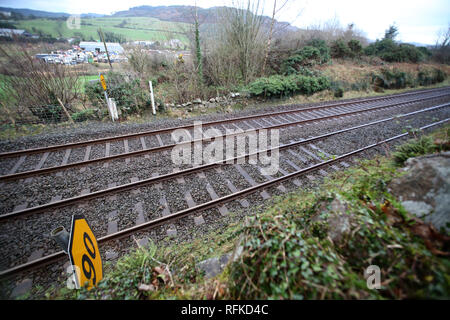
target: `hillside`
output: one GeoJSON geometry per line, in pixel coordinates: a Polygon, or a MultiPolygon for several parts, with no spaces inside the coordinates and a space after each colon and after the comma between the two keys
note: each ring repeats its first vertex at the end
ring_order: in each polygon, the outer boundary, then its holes
{"type": "Polygon", "coordinates": [[[69,38],[78,36],[86,40],[94,39],[98,39],[97,29],[101,27],[104,32],[111,32],[125,37],[127,41],[140,40],[165,41],[174,38],[180,39],[183,43],[187,44],[188,40],[183,33],[187,26],[185,23],[164,21],[158,19],[145,17],[128,17],[124,18],[114,17],[103,17],[99,18],[81,18],[81,29],[69,29],[65,20],[58,20],[43,18],[24,20],[19,20],[12,22],[18,29],[24,29],[33,34],[44,34],[49,35],[55,38],[69,38]]]}
{"type": "MultiPolygon", "coordinates": [[[[19,29],[24,29],[29,32],[35,34],[49,35],[55,38],[62,38],[81,37],[85,40],[98,39],[97,30],[99,26],[106,32],[111,32],[125,37],[127,41],[142,40],[163,41],[175,38],[181,40],[184,44],[188,44],[188,39],[184,34],[189,28],[189,24],[193,23],[194,6],[138,6],[125,11],[119,11],[110,16],[91,13],[81,15],[81,29],[69,29],[64,20],[71,14],[67,13],[57,13],[28,9],[19,9],[0,7],[0,11],[12,12],[22,15],[24,19],[8,20],[19,29]]],[[[198,8],[198,14],[202,32],[208,33],[218,21],[219,11],[226,7],[213,7],[208,9],[198,8]]],[[[285,22],[276,22],[275,28],[283,26],[283,30],[299,30],[285,22]]],[[[263,25],[268,27],[271,20],[268,16],[263,16],[263,25]]]]}

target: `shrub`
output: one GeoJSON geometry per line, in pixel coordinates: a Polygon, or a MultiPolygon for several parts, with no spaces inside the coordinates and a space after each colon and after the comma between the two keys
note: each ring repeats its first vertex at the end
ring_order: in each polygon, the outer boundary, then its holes
{"type": "Polygon", "coordinates": [[[333,58],[343,58],[351,56],[351,51],[350,49],[345,42],[341,39],[334,41],[331,46],[331,54],[333,58]]]}
{"type": "Polygon", "coordinates": [[[284,67],[283,65],[284,72],[286,75],[297,73],[300,67],[305,66],[312,66],[320,63],[321,59],[320,58],[320,53],[319,49],[309,46],[307,46],[297,51],[291,56],[284,61],[284,67]]]}
{"type": "Polygon", "coordinates": [[[263,97],[285,96],[297,93],[301,93],[309,95],[322,90],[328,89],[330,85],[328,78],[322,76],[320,77],[310,77],[301,75],[297,75],[286,76],[276,75],[264,78],[260,78],[251,83],[248,87],[249,93],[254,96],[265,96],[263,97]]]}
{"type": "Polygon", "coordinates": [[[79,112],[77,112],[71,115],[72,119],[76,122],[81,122],[89,120],[93,120],[97,119],[96,110],[94,109],[86,109],[88,110],[83,110],[79,112]]]}
{"type": "Polygon", "coordinates": [[[446,73],[439,69],[435,68],[431,70],[429,69],[420,69],[418,73],[417,80],[418,84],[422,86],[424,86],[431,85],[436,83],[443,82],[446,78],[446,73]]]}
{"type": "Polygon", "coordinates": [[[284,60],[281,67],[282,71],[285,75],[298,74],[298,73],[309,76],[312,76],[311,72],[306,67],[323,64],[330,60],[330,49],[326,44],[324,40],[314,39],[307,43],[308,45],[299,50],[295,51],[293,55],[284,60]]]}
{"type": "Polygon", "coordinates": [[[373,55],[378,56],[385,61],[390,62],[408,62],[417,63],[425,59],[428,55],[427,50],[426,52],[422,46],[422,49],[418,48],[413,45],[409,44],[398,44],[391,39],[385,39],[381,40],[378,40],[364,49],[364,53],[368,55],[373,55]]]}
{"type": "Polygon", "coordinates": [[[352,56],[357,57],[355,56],[360,56],[362,52],[362,45],[360,41],[358,40],[353,39],[349,41],[347,45],[348,45],[348,49],[349,48],[352,55],[352,56]]]}
{"type": "Polygon", "coordinates": [[[325,41],[321,39],[313,39],[306,44],[308,45],[318,49],[320,53],[320,64],[323,64],[328,62],[331,58],[330,53],[330,49],[327,45],[325,41]]]}
{"type": "Polygon", "coordinates": [[[387,89],[396,89],[405,88],[408,86],[413,87],[415,86],[415,82],[412,75],[394,68],[393,70],[385,68],[381,70],[381,74],[372,74],[372,81],[376,86],[387,89]]]}
{"type": "Polygon", "coordinates": [[[334,92],[334,97],[339,98],[343,97],[344,91],[341,87],[339,87],[335,89],[334,92]]]}
{"type": "Polygon", "coordinates": [[[401,174],[387,159],[378,159],[370,161],[362,161],[359,165],[326,179],[320,189],[294,193],[279,199],[268,209],[249,218],[241,234],[242,254],[229,268],[230,292],[233,299],[362,299],[447,298],[450,290],[447,274],[448,262],[445,257],[434,256],[428,248],[432,238],[420,239],[410,225],[420,226],[419,222],[414,222],[389,191],[387,186],[393,178],[401,174]],[[378,290],[369,289],[363,272],[369,265],[386,266],[382,274],[382,288],[378,290]],[[330,223],[335,215],[347,221],[349,231],[340,238],[333,240],[330,236],[337,228],[335,223],[330,223]],[[396,243],[395,249],[391,244],[396,243]]]}
{"type": "MultiPolygon", "coordinates": [[[[114,72],[110,72],[106,75],[108,91],[107,89],[109,98],[114,98],[123,115],[127,116],[131,114],[141,112],[143,108],[147,108],[150,107],[151,103],[148,91],[141,88],[140,85],[140,80],[129,75],[114,72]]],[[[86,94],[94,106],[98,106],[100,101],[103,99],[103,90],[99,82],[87,83],[85,86],[85,90],[86,94]]]]}
{"type": "Polygon", "coordinates": [[[434,143],[432,138],[428,136],[423,136],[419,138],[411,140],[404,144],[397,147],[395,152],[393,154],[393,160],[397,165],[401,166],[410,158],[419,156],[435,152],[440,148],[434,143]]]}

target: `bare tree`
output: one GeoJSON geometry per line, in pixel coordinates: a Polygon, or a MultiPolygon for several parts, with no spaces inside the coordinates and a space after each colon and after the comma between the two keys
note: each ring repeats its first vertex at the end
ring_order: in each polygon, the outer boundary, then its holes
{"type": "Polygon", "coordinates": [[[64,116],[64,108],[74,111],[71,105],[80,95],[80,73],[74,67],[57,64],[48,64],[41,60],[35,59],[24,45],[21,46],[17,45],[6,50],[0,46],[0,56],[4,62],[0,71],[4,75],[8,76],[2,88],[10,99],[9,103],[15,105],[18,110],[24,110],[26,107],[31,113],[42,121],[56,122],[61,121],[64,116]],[[60,104],[64,104],[62,109],[60,104]]]}
{"type": "Polygon", "coordinates": [[[450,64],[450,23],[446,29],[444,28],[438,31],[435,45],[433,49],[433,59],[437,61],[438,62],[443,63],[450,64]]]}
{"type": "Polygon", "coordinates": [[[248,83],[255,75],[260,73],[259,71],[262,65],[261,53],[263,52],[264,42],[264,37],[261,32],[261,28],[263,21],[262,12],[263,14],[263,7],[260,0],[253,1],[249,0],[245,3],[245,0],[237,0],[233,2],[233,8],[224,7],[222,19],[222,28],[224,35],[223,39],[225,42],[224,44],[235,51],[237,55],[237,63],[243,82],[248,83]]]}
{"type": "Polygon", "coordinates": [[[273,31],[275,22],[275,18],[276,14],[280,12],[285,6],[288,2],[288,0],[284,0],[281,5],[277,9],[277,0],[274,0],[274,4],[272,14],[270,26],[269,30],[269,34],[265,50],[264,58],[262,66],[261,73],[263,75],[265,71],[265,69],[267,62],[268,57],[273,35],[273,31]]]}

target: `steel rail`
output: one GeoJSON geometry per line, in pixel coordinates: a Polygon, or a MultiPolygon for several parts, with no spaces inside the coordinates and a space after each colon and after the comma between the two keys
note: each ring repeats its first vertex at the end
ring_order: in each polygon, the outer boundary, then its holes
{"type": "MultiPolygon", "coordinates": [[[[58,145],[49,146],[40,148],[33,148],[0,153],[0,159],[4,158],[17,157],[26,154],[31,154],[48,152],[63,149],[65,149],[103,143],[103,142],[121,140],[143,136],[154,135],[168,132],[179,129],[190,129],[194,127],[193,123],[176,127],[172,127],[146,131],[110,137],[89,140],[58,145]]],[[[449,89],[449,87],[440,88],[410,92],[394,95],[370,98],[365,98],[358,100],[353,100],[344,102],[328,104],[321,106],[317,106],[274,112],[269,115],[270,116],[274,116],[293,113],[309,111],[335,107],[346,105],[361,103],[390,99],[407,96],[430,93],[437,91],[444,91],[449,89]]],[[[229,119],[225,119],[207,122],[202,124],[204,126],[210,126],[225,123],[268,117],[267,114],[256,114],[229,119]]]]}
{"type": "MultiPolygon", "coordinates": [[[[0,181],[9,181],[14,180],[66,170],[71,168],[80,167],[101,162],[106,162],[118,159],[125,158],[136,157],[145,154],[159,152],[179,146],[187,144],[193,144],[207,141],[208,142],[216,137],[209,137],[200,139],[171,144],[140,150],[99,158],[80,161],[63,165],[44,168],[26,171],[0,176],[0,181]]],[[[292,121],[260,128],[248,129],[243,132],[238,132],[226,135],[229,137],[245,134],[249,132],[257,132],[262,130],[266,130],[286,127],[336,118],[388,108],[391,108],[406,104],[415,103],[422,101],[434,99],[450,95],[450,92],[434,96],[391,104],[352,111],[342,113],[338,113],[325,116],[308,119],[304,119],[296,121],[292,121]]]]}
{"type": "MultiPolygon", "coordinates": [[[[242,190],[235,193],[206,202],[153,220],[120,231],[100,238],[99,237],[98,242],[101,246],[106,242],[123,238],[139,232],[154,228],[167,222],[179,219],[194,212],[203,211],[208,209],[255,192],[278,184],[289,179],[312,172],[347,158],[392,141],[408,136],[409,132],[391,137],[366,146],[352,151],[336,157],[283,176],[242,190]]],[[[0,278],[5,278],[24,271],[44,266],[62,259],[65,255],[64,251],[59,251],[41,258],[1,271],[0,272],[0,278]]],[[[418,129],[423,130],[448,122],[450,118],[446,119],[423,126],[418,129]]]]}
{"type": "Polygon", "coordinates": [[[43,212],[53,209],[61,208],[69,205],[94,199],[99,197],[129,190],[148,185],[165,181],[177,177],[205,170],[221,165],[235,162],[240,159],[245,159],[263,153],[271,152],[274,150],[281,150],[304,144],[306,144],[338,134],[354,130],[392,120],[434,110],[450,106],[450,103],[439,105],[401,115],[395,116],[336,131],[303,140],[281,145],[277,147],[267,149],[214,162],[190,168],[175,172],[165,174],[105,189],[82,195],[72,197],[65,199],[15,211],[6,214],[0,215],[0,223],[10,219],[43,212]]]}

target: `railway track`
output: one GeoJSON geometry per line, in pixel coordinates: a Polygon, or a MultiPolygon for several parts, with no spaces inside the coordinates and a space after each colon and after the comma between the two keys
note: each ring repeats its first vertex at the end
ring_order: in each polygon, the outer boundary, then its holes
{"type": "MultiPolygon", "coordinates": [[[[222,165],[231,161],[236,163],[241,157],[235,156],[235,157],[193,167],[179,171],[169,173],[117,186],[94,192],[90,192],[77,196],[50,202],[45,204],[23,209],[0,215],[0,222],[10,220],[14,218],[26,216],[32,214],[36,214],[78,203],[88,201],[100,197],[108,196],[117,193],[135,189],[143,186],[160,183],[170,179],[176,178],[185,175],[191,174],[222,165]]],[[[412,112],[391,117],[357,126],[324,134],[317,137],[313,137],[308,139],[280,146],[279,151],[297,146],[308,144],[318,140],[333,136],[338,134],[369,126],[373,126],[381,123],[415,115],[443,108],[447,108],[450,104],[442,104],[440,105],[412,112]]],[[[257,154],[266,152],[266,150],[262,150],[257,154]]],[[[247,159],[248,155],[243,157],[247,159]]]]}
{"type": "MultiPolygon", "coordinates": [[[[422,90],[393,95],[370,98],[365,98],[344,102],[332,103],[319,106],[305,107],[303,108],[274,112],[269,115],[265,114],[259,114],[232,118],[202,123],[204,127],[247,120],[271,117],[294,113],[326,109],[333,107],[347,106],[352,104],[367,103],[378,101],[389,100],[399,98],[449,90],[449,86],[443,88],[439,88],[422,90]]],[[[165,133],[170,133],[177,129],[191,129],[195,126],[192,124],[140,132],[90,140],[43,147],[19,150],[0,153],[0,159],[15,157],[37,153],[42,153],[71,148],[122,140],[144,136],[150,136],[165,133]]]]}
{"type": "MultiPolygon", "coordinates": [[[[448,109],[450,102],[412,112],[367,123],[360,125],[335,131],[282,145],[277,148],[257,151],[256,153],[272,152],[276,150],[289,152],[300,160],[308,154],[315,160],[313,164],[302,168],[301,161],[295,163],[286,156],[280,157],[295,171],[289,172],[280,166],[280,173],[278,177],[264,176],[266,182],[257,183],[248,172],[238,164],[230,165],[237,169],[250,186],[239,190],[230,182],[230,178],[224,178],[228,183],[231,193],[219,197],[206,179],[204,182],[210,196],[211,200],[198,204],[193,201],[191,195],[185,194],[185,198],[188,204],[188,208],[179,210],[174,213],[167,212],[161,217],[145,221],[130,227],[110,233],[98,239],[100,245],[129,236],[137,232],[148,230],[186,216],[212,208],[219,208],[220,213],[226,214],[225,203],[235,200],[241,201],[241,205],[245,206],[243,199],[248,195],[259,192],[264,199],[264,193],[267,188],[277,185],[282,190],[282,182],[291,181],[298,186],[302,184],[295,178],[341,163],[348,158],[398,139],[406,137],[408,133],[398,134],[328,159],[324,160],[306,149],[302,146],[309,146],[313,149],[325,154],[327,153],[312,144],[324,139],[341,135],[350,132],[392,121],[415,116],[434,111],[448,109]],[[307,154],[298,154],[299,147],[307,154]]],[[[0,216],[0,223],[14,222],[16,218],[23,217],[33,214],[50,212],[51,210],[128,190],[139,188],[143,186],[159,184],[165,181],[180,179],[180,177],[195,174],[200,178],[205,171],[215,168],[221,171],[224,163],[235,162],[241,158],[247,159],[255,154],[246,154],[246,155],[199,166],[123,185],[99,191],[30,208],[0,216]]],[[[65,257],[64,253],[58,251],[40,258],[0,271],[0,277],[7,277],[50,264],[65,257]]],[[[442,124],[450,120],[447,118],[421,127],[422,130],[442,124]]]]}
{"type": "MultiPolygon", "coordinates": [[[[193,124],[174,128],[169,128],[94,140],[66,144],[41,148],[27,149],[4,153],[0,153],[0,166],[2,160],[9,158],[17,158],[6,174],[0,176],[0,182],[15,180],[53,173],[63,174],[60,171],[78,167],[85,167],[92,164],[101,163],[107,166],[110,161],[124,158],[128,163],[131,158],[152,153],[165,151],[184,143],[164,143],[163,141],[170,141],[170,136],[161,138],[160,134],[171,132],[178,129],[193,129],[193,124]],[[45,164],[51,152],[64,150],[64,155],[59,165],[46,167],[45,164]],[[34,169],[21,171],[28,156],[39,153],[44,155],[34,164],[34,169]],[[73,148],[85,146],[83,160],[70,162],[70,158],[73,148]],[[92,146],[106,142],[104,149],[104,156],[91,158],[92,146]],[[123,141],[123,152],[111,156],[111,141],[123,141]],[[130,151],[128,139],[139,137],[140,146],[139,150],[130,151]],[[153,135],[157,137],[158,146],[148,148],[145,138],[153,135]]],[[[245,130],[257,131],[283,128],[350,116],[390,108],[400,107],[408,104],[443,97],[450,94],[448,88],[435,89],[424,92],[407,93],[388,97],[372,98],[348,102],[278,112],[270,114],[254,115],[204,123],[201,127],[213,127],[220,130],[217,126],[232,123],[236,129],[242,129],[234,123],[243,123],[245,130]],[[246,121],[255,120],[260,119],[267,124],[256,123],[250,124],[246,121]],[[416,95],[423,95],[417,99],[416,95]]],[[[183,144],[193,144],[207,140],[203,138],[183,144]]]]}

